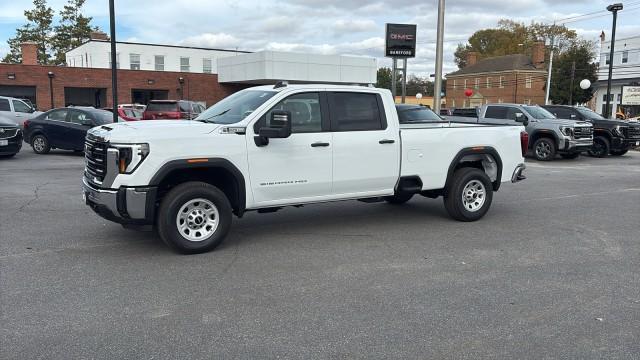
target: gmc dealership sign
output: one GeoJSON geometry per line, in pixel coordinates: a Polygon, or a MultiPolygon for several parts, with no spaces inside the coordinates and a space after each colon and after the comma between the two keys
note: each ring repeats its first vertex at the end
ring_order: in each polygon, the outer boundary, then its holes
{"type": "Polygon", "coordinates": [[[385,49],[385,56],[387,57],[404,58],[415,57],[416,37],[416,25],[408,24],[390,24],[386,24],[385,49]]]}

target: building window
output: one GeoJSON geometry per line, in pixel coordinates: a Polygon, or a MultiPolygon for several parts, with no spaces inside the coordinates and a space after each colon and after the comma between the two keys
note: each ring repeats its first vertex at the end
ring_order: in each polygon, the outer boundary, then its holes
{"type": "Polygon", "coordinates": [[[189,72],[190,70],[189,58],[187,57],[181,57],[180,60],[180,71],[183,72],[189,72]]]}
{"type": "Polygon", "coordinates": [[[480,80],[479,78],[475,78],[475,84],[474,88],[477,89],[479,89],[480,85],[480,80]]]}
{"type": "Polygon", "coordinates": [[[486,79],[486,88],[491,88],[491,79],[492,78],[488,77],[486,79]]]}
{"type": "Polygon", "coordinates": [[[532,78],[531,76],[527,76],[525,79],[525,87],[527,88],[531,88],[532,86],[532,78]]]}
{"type": "Polygon", "coordinates": [[[454,90],[457,89],[457,81],[455,78],[453,81],[453,88],[454,90]]]}
{"type": "Polygon", "coordinates": [[[622,63],[626,63],[628,62],[629,52],[628,50],[624,50],[622,54],[622,63]]]}
{"type": "Polygon", "coordinates": [[[133,70],[140,70],[140,55],[138,54],[130,54],[130,69],[133,70]]]}
{"type": "Polygon", "coordinates": [[[617,94],[617,101],[619,104],[622,100],[622,94],[617,94]]]}
{"type": "Polygon", "coordinates": [[[164,69],[165,57],[161,55],[155,55],[154,58],[155,66],[155,70],[158,71],[164,71],[164,69]]]}
{"type": "MultiPolygon", "coordinates": [[[[452,99],[452,106],[451,107],[455,108],[455,99],[452,99]]],[[[454,81],[454,87],[455,85],[455,79],[454,81]]]]}
{"type": "Polygon", "coordinates": [[[498,98],[498,103],[503,103],[503,99],[502,98],[498,98]]]}
{"type": "Polygon", "coordinates": [[[531,105],[531,99],[525,99],[525,104],[530,105],[531,105]]]}
{"type": "MultiPolygon", "coordinates": [[[[116,53],[116,68],[118,69],[120,68],[119,53],[116,53]]],[[[108,54],[109,60],[109,65],[110,69],[112,66],[111,55],[110,51],[108,54]]]]}
{"type": "Polygon", "coordinates": [[[610,64],[610,57],[607,55],[605,58],[605,64],[608,65],[610,64]]]}
{"type": "MultiPolygon", "coordinates": [[[[607,100],[607,96],[606,93],[602,95],[604,96],[602,97],[604,102],[608,101],[607,100]]],[[[613,101],[614,97],[614,94],[610,94],[609,99],[609,101],[613,101]]]]}
{"type": "Polygon", "coordinates": [[[204,58],[203,61],[203,73],[212,73],[212,59],[208,58],[204,58]]]}
{"type": "Polygon", "coordinates": [[[464,89],[467,89],[467,79],[464,79],[464,89]]]}
{"type": "Polygon", "coordinates": [[[505,80],[504,76],[500,76],[499,81],[499,88],[504,88],[505,86],[504,80],[505,80]]]}

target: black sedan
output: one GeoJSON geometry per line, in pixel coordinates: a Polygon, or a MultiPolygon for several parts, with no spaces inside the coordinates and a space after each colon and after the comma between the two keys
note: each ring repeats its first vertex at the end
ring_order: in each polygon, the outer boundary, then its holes
{"type": "Polygon", "coordinates": [[[107,111],[93,108],[76,108],[62,108],[50,110],[24,123],[24,141],[32,146],[35,153],[42,154],[46,154],[53,148],[78,151],[84,150],[84,144],[86,132],[93,127],[113,122],[113,114],[107,111]]]}
{"type": "Polygon", "coordinates": [[[0,158],[5,158],[12,157],[20,151],[22,144],[22,139],[23,135],[19,125],[6,118],[0,117],[0,158]]]}

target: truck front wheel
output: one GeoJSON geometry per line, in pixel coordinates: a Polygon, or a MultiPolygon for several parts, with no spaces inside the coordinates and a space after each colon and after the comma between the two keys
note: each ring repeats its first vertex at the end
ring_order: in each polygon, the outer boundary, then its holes
{"type": "Polygon", "coordinates": [[[225,194],[215,186],[202,182],[185,182],[172,189],[163,199],[159,209],[157,225],[159,235],[168,246],[181,253],[189,254],[206,252],[212,250],[224,240],[230,228],[231,223],[232,211],[229,201],[225,194]]]}
{"type": "Polygon", "coordinates": [[[476,168],[462,168],[454,172],[453,176],[453,180],[447,189],[444,199],[444,205],[449,215],[456,220],[469,222],[477,220],[483,217],[489,209],[492,201],[493,191],[491,181],[484,171],[476,168]]]}
{"type": "Polygon", "coordinates": [[[556,149],[554,141],[550,138],[542,137],[535,141],[533,146],[534,154],[536,160],[543,161],[549,161],[554,159],[556,155],[556,149]]]}

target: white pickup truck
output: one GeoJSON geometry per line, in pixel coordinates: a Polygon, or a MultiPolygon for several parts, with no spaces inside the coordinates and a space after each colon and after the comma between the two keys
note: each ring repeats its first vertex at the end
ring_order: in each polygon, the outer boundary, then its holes
{"type": "Polygon", "coordinates": [[[100,216],[128,227],[155,226],[162,240],[180,253],[195,253],[211,250],[226,237],[234,214],[240,218],[246,211],[271,212],[283,207],[341,200],[386,201],[392,204],[405,203],[416,193],[433,199],[443,195],[446,209],[454,219],[471,222],[482,217],[490,207],[493,194],[503,182],[524,180],[524,153],[529,138],[521,125],[479,125],[451,123],[443,120],[428,109],[420,106],[396,106],[389,90],[361,86],[289,85],[281,82],[275,86],[262,86],[242,90],[222,100],[202,113],[195,121],[142,121],[103,125],[89,130],[86,140],[86,165],[83,181],[83,192],[86,203],[100,216]]]}

